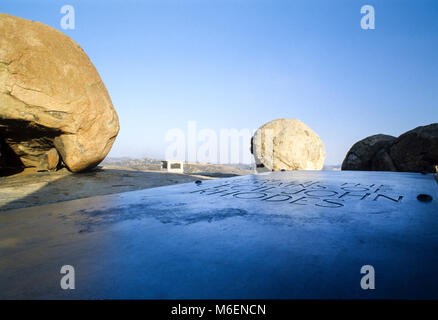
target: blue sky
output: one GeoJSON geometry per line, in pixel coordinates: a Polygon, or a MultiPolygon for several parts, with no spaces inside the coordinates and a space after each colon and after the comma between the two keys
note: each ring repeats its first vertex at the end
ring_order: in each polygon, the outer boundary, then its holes
{"type": "Polygon", "coordinates": [[[417,126],[438,122],[438,1],[377,1],[361,0],[327,1],[233,0],[69,1],[39,1],[3,0],[0,4],[0,12],[42,22],[64,32],[82,46],[99,72],[109,92],[120,119],[121,131],[109,156],[163,157],[166,146],[165,133],[172,128],[186,129],[188,120],[195,120],[199,129],[208,128],[218,131],[222,128],[254,129],[275,118],[297,118],[309,125],[324,142],[327,154],[326,164],[340,164],[351,145],[364,137],[378,133],[398,135],[417,126]],[[65,3],[75,7],[76,30],[62,30],[60,26],[60,9],[65,3]],[[362,30],[360,8],[367,3],[375,8],[375,30],[362,30]]]}

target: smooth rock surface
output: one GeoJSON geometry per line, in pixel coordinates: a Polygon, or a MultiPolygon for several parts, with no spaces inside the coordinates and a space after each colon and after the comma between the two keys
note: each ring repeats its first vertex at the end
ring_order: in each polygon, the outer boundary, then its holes
{"type": "Polygon", "coordinates": [[[326,156],[323,143],[315,132],[301,121],[296,119],[278,119],[267,123],[258,129],[255,133],[251,141],[251,151],[254,156],[256,164],[260,167],[262,164],[268,171],[289,170],[321,170],[326,156]]]}
{"type": "Polygon", "coordinates": [[[90,198],[31,208],[0,212],[0,299],[55,299],[286,299],[290,298],[359,299],[427,299],[438,298],[438,186],[432,174],[343,171],[288,171],[178,185],[90,198]],[[363,265],[372,265],[376,273],[376,290],[363,290],[360,285],[363,275],[360,271],[363,265]],[[60,269],[64,264],[75,267],[75,290],[62,290],[60,269]],[[426,202],[417,199],[423,193],[432,199],[426,202]]]}
{"type": "Polygon", "coordinates": [[[0,135],[19,159],[24,167],[37,167],[49,149],[56,148],[66,166],[73,172],[77,172],[92,168],[104,159],[111,147],[119,130],[118,118],[106,89],[97,71],[81,47],[66,35],[46,25],[0,13],[0,135]]]}
{"type": "Polygon", "coordinates": [[[160,169],[160,164],[148,164],[138,160],[114,162],[107,159],[96,168],[79,174],[72,173],[65,168],[52,172],[36,172],[30,168],[19,174],[0,178],[0,211],[4,211],[19,208],[43,205],[58,202],[102,195],[118,193],[162,186],[192,182],[198,180],[213,179],[254,173],[250,170],[240,169],[226,165],[222,165],[191,163],[184,163],[186,173],[182,174],[169,173],[160,169]]]}

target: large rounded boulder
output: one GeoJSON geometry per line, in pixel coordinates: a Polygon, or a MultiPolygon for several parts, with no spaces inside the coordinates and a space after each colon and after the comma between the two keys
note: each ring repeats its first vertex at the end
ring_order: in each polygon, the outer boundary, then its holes
{"type": "Polygon", "coordinates": [[[63,162],[74,173],[92,168],[102,161],[110,150],[119,130],[118,118],[108,93],[97,71],[81,47],[66,35],[46,25],[0,13],[0,139],[10,148],[17,159],[7,160],[11,163],[17,160],[25,167],[38,167],[47,162],[48,157],[56,160],[55,148],[63,162]]]}
{"type": "Polygon", "coordinates": [[[254,156],[256,164],[258,168],[263,167],[269,171],[286,170],[322,170],[326,154],[323,144],[318,135],[309,127],[299,120],[295,119],[278,119],[267,123],[258,129],[253,136],[251,146],[251,151],[254,156]]]}
{"type": "Polygon", "coordinates": [[[434,173],[438,172],[438,123],[434,123],[426,126],[421,126],[407,132],[396,138],[391,136],[380,134],[368,137],[354,144],[348,152],[342,164],[342,170],[384,171],[419,172],[423,172],[434,173]]]}
{"type": "Polygon", "coordinates": [[[392,164],[387,158],[387,154],[386,149],[397,139],[391,135],[377,134],[358,141],[349,150],[342,164],[342,170],[355,170],[368,171],[372,170],[377,171],[395,171],[392,164]],[[380,158],[383,161],[379,161],[380,158]]]}
{"type": "Polygon", "coordinates": [[[416,172],[437,172],[438,160],[438,123],[434,123],[426,126],[420,126],[401,135],[390,148],[390,155],[395,165],[399,171],[416,172]]]}

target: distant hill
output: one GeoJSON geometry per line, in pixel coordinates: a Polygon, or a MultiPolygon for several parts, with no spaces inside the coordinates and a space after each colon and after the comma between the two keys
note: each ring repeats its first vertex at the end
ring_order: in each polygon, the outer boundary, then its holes
{"type": "MultiPolygon", "coordinates": [[[[215,174],[215,176],[245,175],[254,173],[255,168],[255,164],[216,164],[192,162],[184,162],[184,172],[188,174],[208,173],[208,175],[215,174]]],[[[147,158],[112,157],[105,159],[102,163],[102,165],[117,166],[129,168],[141,171],[161,170],[161,159],[147,158]]],[[[325,165],[322,170],[329,171],[340,170],[342,165],[325,165]]]]}
{"type": "MultiPolygon", "coordinates": [[[[254,165],[238,164],[210,164],[190,162],[184,162],[184,174],[196,175],[219,178],[222,177],[229,177],[241,175],[245,175],[254,173],[254,165]]],[[[101,165],[106,166],[128,168],[140,171],[161,171],[161,160],[158,159],[148,158],[135,159],[122,157],[124,158],[108,158],[103,161],[101,165]]]]}

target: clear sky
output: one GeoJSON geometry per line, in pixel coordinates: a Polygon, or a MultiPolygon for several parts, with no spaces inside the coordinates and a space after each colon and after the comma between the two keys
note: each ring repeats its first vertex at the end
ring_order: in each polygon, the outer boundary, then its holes
{"type": "Polygon", "coordinates": [[[81,45],[99,72],[109,92],[120,119],[121,131],[109,156],[152,157],[162,158],[166,147],[165,134],[171,128],[186,130],[188,120],[196,121],[199,129],[208,128],[218,131],[222,128],[254,129],[275,118],[297,118],[311,127],[324,142],[327,154],[326,164],[340,164],[352,143],[372,134],[383,133],[397,136],[417,126],[438,122],[438,1],[368,0],[321,1],[303,0],[198,0],[102,1],[78,0],[46,1],[1,0],[0,12],[42,22],[64,32],[81,45]],[[70,3],[75,9],[75,30],[62,30],[60,7],[70,3]],[[375,7],[375,30],[362,30],[360,24],[362,6],[368,4],[375,7]]]}

